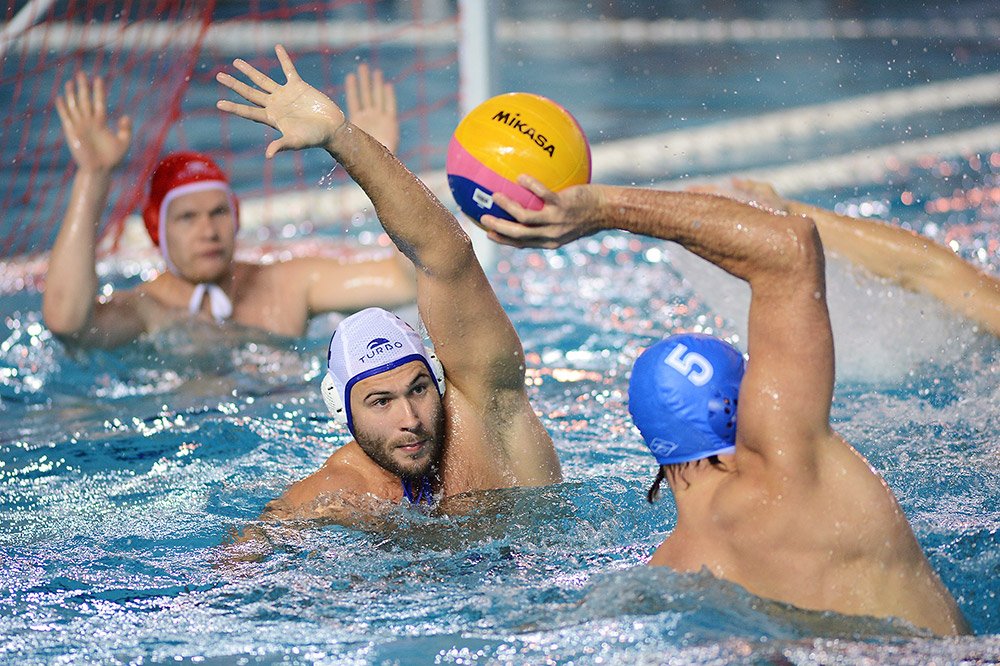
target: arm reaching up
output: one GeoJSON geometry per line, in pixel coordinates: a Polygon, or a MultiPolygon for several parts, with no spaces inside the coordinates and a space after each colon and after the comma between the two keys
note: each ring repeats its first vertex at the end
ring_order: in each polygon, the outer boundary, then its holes
{"type": "Polygon", "coordinates": [[[750,284],[752,293],[748,341],[751,358],[740,395],[741,417],[737,457],[759,456],[778,466],[813,468],[816,447],[829,433],[829,412],[833,389],[834,369],[832,334],[826,307],[822,248],[814,226],[808,218],[783,216],[719,196],[600,185],[576,186],[554,194],[533,178],[522,176],[518,181],[544,201],[542,210],[529,211],[501,194],[494,198],[518,223],[484,215],[481,222],[494,240],[518,247],[554,248],[599,231],[617,229],[674,241],[750,284]],[[788,447],[787,442],[804,442],[804,446],[788,447]]]}
{"type": "Polygon", "coordinates": [[[844,216],[825,209],[784,198],[767,183],[743,179],[734,179],[735,196],[790,215],[806,215],[815,222],[826,250],[861,266],[872,274],[891,280],[908,289],[933,296],[964,316],[980,324],[993,335],[1000,336],[1000,280],[964,261],[948,248],[925,236],[884,222],[844,216]]]}
{"type": "Polygon", "coordinates": [[[536,485],[560,480],[559,464],[550,440],[531,409],[524,389],[524,358],[521,344],[476,258],[470,240],[457,221],[435,196],[378,142],[350,122],[337,104],[302,80],[284,48],[278,45],[275,50],[287,82],[281,85],[240,59],[233,63],[254,85],[247,85],[224,73],[218,75],[218,81],[243,97],[249,104],[219,101],[218,109],[270,126],[283,134],[265,149],[268,159],[281,151],[321,147],[337,160],[369,196],[384,228],[401,252],[415,265],[417,276],[417,299],[421,317],[446,371],[448,383],[462,396],[463,406],[486,424],[477,455],[467,457],[476,467],[469,476],[492,477],[501,469],[510,485],[536,485]]]}
{"type": "Polygon", "coordinates": [[[127,117],[119,118],[113,129],[108,124],[104,83],[99,77],[91,80],[82,72],[65,84],[64,95],[55,101],[65,138],[77,168],[65,217],[51,253],[43,299],[43,315],[47,325],[55,334],[86,344],[114,344],[133,338],[143,331],[144,325],[130,298],[118,298],[104,304],[94,304],[97,290],[96,259],[97,228],[107,201],[113,173],[123,160],[131,141],[131,120],[127,117]]]}
{"type": "Polygon", "coordinates": [[[348,118],[350,122],[380,142],[392,153],[397,153],[400,137],[399,125],[394,85],[385,81],[382,72],[379,68],[371,71],[366,63],[361,63],[356,73],[348,73],[345,78],[345,96],[348,118]]]}

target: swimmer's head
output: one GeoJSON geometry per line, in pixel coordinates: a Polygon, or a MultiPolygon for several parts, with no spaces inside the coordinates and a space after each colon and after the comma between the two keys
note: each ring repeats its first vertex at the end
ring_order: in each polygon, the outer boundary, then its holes
{"type": "Polygon", "coordinates": [[[327,371],[322,382],[322,395],[329,410],[338,421],[345,424],[368,455],[385,468],[400,476],[418,476],[437,461],[443,439],[443,411],[441,398],[445,390],[444,370],[435,354],[424,346],[421,336],[396,315],[379,308],[367,308],[344,319],[333,334],[328,351],[327,371]]]}
{"type": "MultiPolygon", "coordinates": [[[[225,197],[221,204],[213,201],[207,204],[209,213],[220,205],[227,209],[232,221],[231,230],[226,236],[235,236],[239,221],[238,212],[238,202],[230,186],[226,175],[213,160],[206,155],[193,152],[176,152],[168,155],[158,164],[151,177],[148,198],[143,210],[143,218],[146,229],[153,243],[157,245],[169,270],[177,275],[181,272],[175,262],[168,247],[166,225],[171,204],[188,195],[197,195],[199,205],[214,193],[223,193],[225,197]]],[[[221,240],[228,248],[232,246],[233,238],[228,237],[221,240]]],[[[208,249],[201,254],[211,254],[212,250],[208,249]]],[[[231,250],[226,260],[231,262],[231,250]]],[[[194,276],[195,281],[201,281],[199,276],[194,276]]],[[[188,196],[188,201],[195,200],[188,196]]],[[[180,248],[173,248],[176,253],[180,248]]]]}
{"type": "Polygon", "coordinates": [[[439,396],[443,396],[445,389],[444,369],[435,353],[424,345],[422,338],[410,325],[394,314],[383,309],[372,307],[358,312],[342,320],[335,330],[328,347],[327,368],[322,385],[322,392],[326,405],[337,421],[343,423],[353,432],[354,425],[350,398],[352,390],[358,382],[394,369],[412,361],[417,361],[426,367],[439,396]]]}
{"type": "Polygon", "coordinates": [[[737,399],[744,370],[744,360],[742,354],[726,342],[705,334],[682,334],[669,337],[645,350],[634,363],[629,388],[629,410],[633,420],[660,466],[690,462],[735,452],[737,399]]]}

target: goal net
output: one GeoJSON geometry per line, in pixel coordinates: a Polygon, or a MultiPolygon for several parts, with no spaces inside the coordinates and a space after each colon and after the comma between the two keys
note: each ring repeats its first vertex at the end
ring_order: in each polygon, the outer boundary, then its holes
{"type": "Polygon", "coordinates": [[[414,171],[441,167],[448,137],[458,120],[457,19],[453,4],[435,2],[387,3],[371,0],[249,0],[245,1],[179,0],[32,0],[8,5],[0,40],[0,152],[5,176],[0,183],[4,219],[0,225],[0,261],[44,253],[51,247],[65,211],[75,168],[61,132],[53,101],[78,70],[105,78],[110,120],[126,114],[133,119],[134,135],[126,161],[116,173],[107,210],[99,231],[105,248],[113,247],[122,236],[126,219],[141,208],[149,176],[164,152],[193,149],[212,155],[229,174],[240,199],[244,227],[313,223],[321,225],[341,218],[362,203],[341,169],[333,169],[324,151],[303,151],[264,160],[264,147],[276,136],[265,127],[218,112],[214,102],[233,95],[214,80],[237,56],[280,78],[273,49],[276,42],[287,46],[303,78],[343,104],[343,78],[363,61],[380,68],[396,87],[401,119],[400,158],[414,171]]]}

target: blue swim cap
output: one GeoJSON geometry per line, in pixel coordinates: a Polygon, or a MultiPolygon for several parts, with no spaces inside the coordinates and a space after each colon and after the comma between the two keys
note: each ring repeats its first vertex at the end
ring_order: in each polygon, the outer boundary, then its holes
{"type": "Polygon", "coordinates": [[[629,410],[633,420],[659,464],[664,465],[695,461],[712,455],[733,453],[735,449],[736,417],[737,400],[744,371],[743,355],[731,345],[712,336],[701,334],[681,334],[669,337],[648,348],[634,363],[629,388],[629,410]]]}

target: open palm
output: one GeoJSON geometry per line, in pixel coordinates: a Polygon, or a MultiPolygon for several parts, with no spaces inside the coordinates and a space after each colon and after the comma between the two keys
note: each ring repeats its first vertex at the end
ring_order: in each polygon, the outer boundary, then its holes
{"type": "Polygon", "coordinates": [[[282,137],[272,142],[266,150],[266,157],[272,157],[282,150],[296,150],[310,147],[325,146],[333,136],[346,122],[345,114],[330,98],[301,79],[285,49],[279,45],[275,50],[287,80],[285,84],[279,84],[243,60],[234,60],[234,66],[251,80],[255,86],[248,85],[224,73],[218,74],[217,80],[247,100],[250,104],[238,104],[225,100],[218,101],[217,106],[220,110],[267,125],[281,132],[282,137]]]}
{"type": "Polygon", "coordinates": [[[60,119],[64,135],[74,160],[80,168],[87,170],[112,170],[120,164],[129,147],[131,139],[131,123],[128,117],[123,117],[118,120],[114,129],[108,126],[104,85],[102,79],[96,77],[92,84],[81,71],[73,81],[66,81],[64,96],[56,99],[56,109],[60,119]]]}

